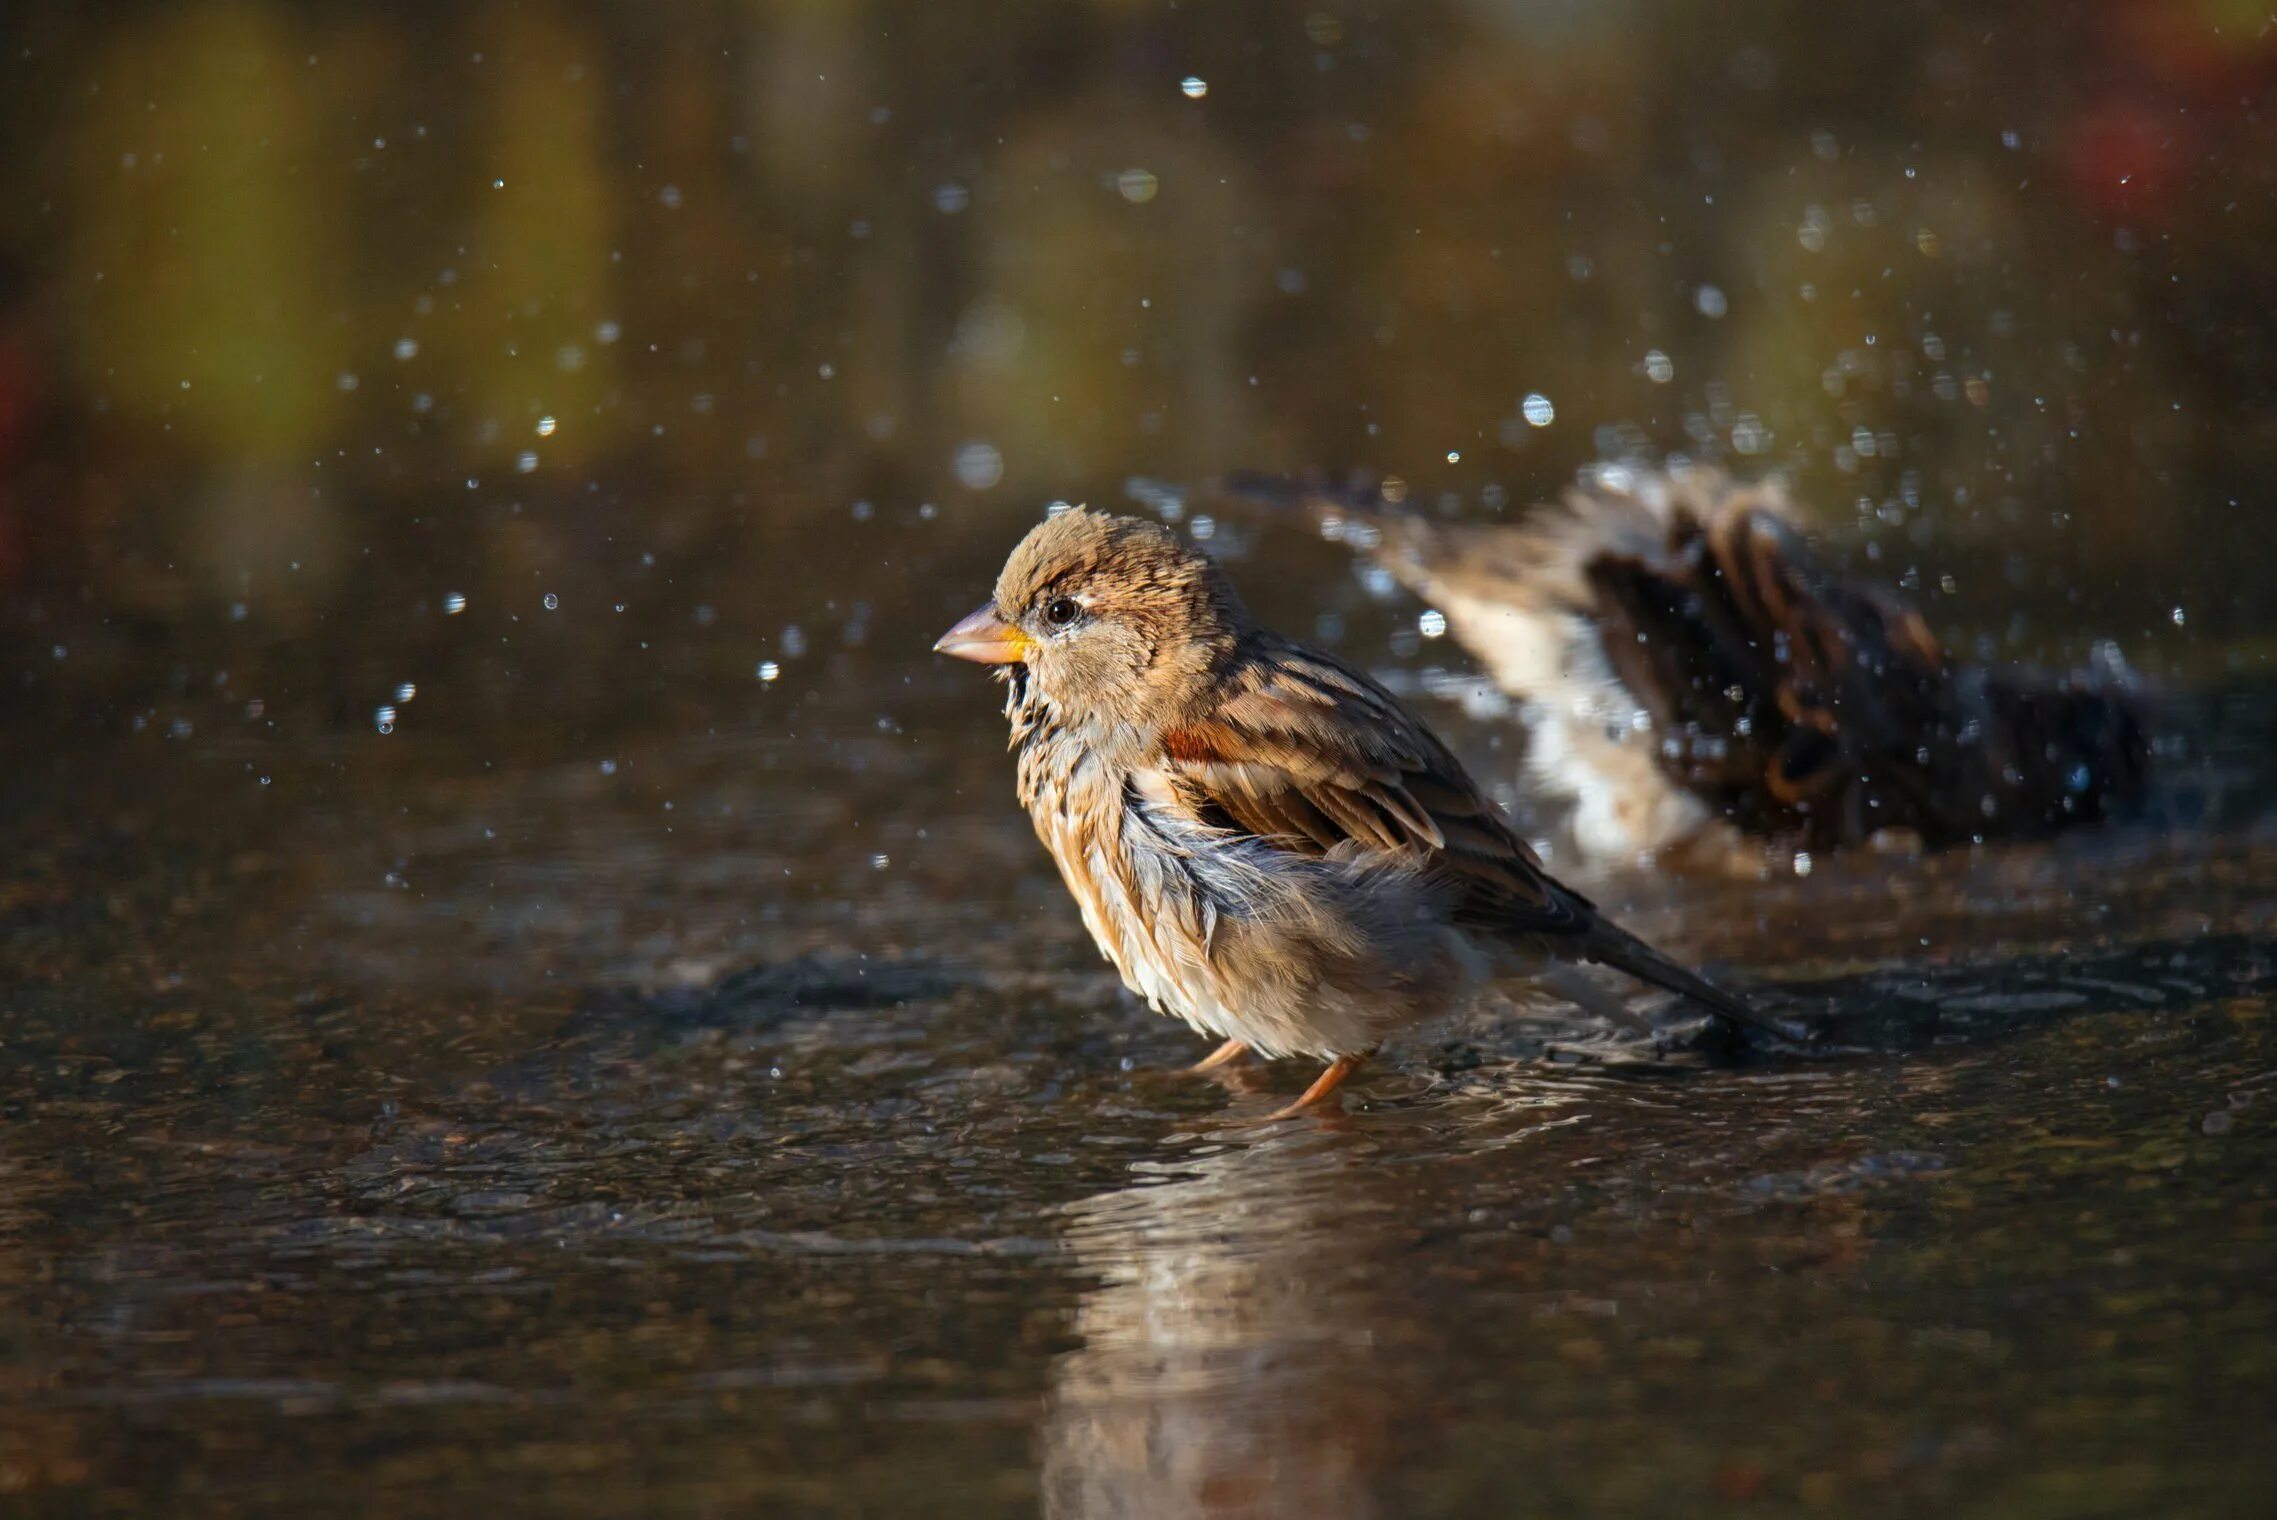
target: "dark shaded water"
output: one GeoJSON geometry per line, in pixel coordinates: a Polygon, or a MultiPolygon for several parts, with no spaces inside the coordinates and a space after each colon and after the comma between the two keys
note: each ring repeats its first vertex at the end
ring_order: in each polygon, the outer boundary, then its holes
{"type": "Polygon", "coordinates": [[[2219,781],[2266,738],[2266,692],[2240,691],[2163,806],[2208,817],[1924,863],[1864,859],[1769,883],[1609,883],[1642,927],[1777,996],[1822,1037],[1793,1051],[1712,1052],[1680,1023],[1655,1040],[1492,1012],[1417,1037],[1361,1082],[1347,1120],[1256,1125],[1309,1074],[1283,1067],[1233,1088],[1168,1070],[1199,1053],[1189,1033],[1130,1005],[1097,961],[1016,811],[985,689],[936,683],[882,730],[864,691],[806,701],[800,722],[614,749],[614,771],[396,737],[338,746],[294,793],[245,774],[246,741],[111,740],[63,761],[17,753],[19,848],[4,879],[6,1207],[0,1218],[0,1488],[51,1512],[593,1513],[1487,1515],[1541,1511],[2240,1515],[2258,1511],[2276,1478],[2277,1042],[2270,1029],[2277,849],[2266,811],[2219,781]]]}

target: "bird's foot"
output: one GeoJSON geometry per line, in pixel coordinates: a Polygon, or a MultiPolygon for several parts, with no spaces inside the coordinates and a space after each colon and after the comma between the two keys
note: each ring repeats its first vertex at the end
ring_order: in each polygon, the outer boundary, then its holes
{"type": "Polygon", "coordinates": [[[1203,1073],[1216,1070],[1241,1059],[1250,1052],[1249,1044],[1239,1039],[1228,1039],[1208,1056],[1185,1069],[1192,1073],[1203,1073]]]}
{"type": "Polygon", "coordinates": [[[1267,1117],[1266,1123],[1305,1115],[1337,1105],[1336,1094],[1341,1085],[1373,1055],[1372,1051],[1337,1056],[1323,1073],[1294,1102],[1267,1117]]]}

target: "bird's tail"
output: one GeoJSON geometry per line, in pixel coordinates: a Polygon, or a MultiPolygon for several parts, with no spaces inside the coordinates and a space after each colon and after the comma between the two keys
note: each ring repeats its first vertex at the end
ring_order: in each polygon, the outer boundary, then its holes
{"type": "Polygon", "coordinates": [[[1640,939],[1602,919],[1590,930],[1583,955],[1590,961],[1614,967],[1655,986],[1687,998],[1736,1023],[1751,1026],[1789,1042],[1799,1038],[1797,1031],[1675,963],[1640,939]]]}

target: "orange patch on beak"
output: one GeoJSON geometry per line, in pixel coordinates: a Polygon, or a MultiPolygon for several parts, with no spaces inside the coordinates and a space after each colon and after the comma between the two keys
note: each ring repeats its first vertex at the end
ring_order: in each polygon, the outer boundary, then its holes
{"type": "Polygon", "coordinates": [[[934,644],[933,651],[981,664],[1002,665],[1022,662],[1033,642],[1028,636],[999,617],[993,603],[984,605],[957,623],[934,644]]]}

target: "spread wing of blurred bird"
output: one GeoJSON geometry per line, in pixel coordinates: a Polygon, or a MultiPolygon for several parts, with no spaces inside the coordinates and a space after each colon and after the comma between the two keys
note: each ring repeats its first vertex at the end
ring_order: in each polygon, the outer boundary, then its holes
{"type": "Polygon", "coordinates": [[[1782,488],[1696,468],[1666,472],[1606,469],[1514,522],[1455,522],[1415,509],[1370,481],[1343,485],[1242,474],[1222,483],[1231,495],[1308,509],[1444,615],[1449,630],[1523,706],[1530,782],[1551,803],[1564,805],[1577,847],[1602,858],[1682,853],[1739,835],[1813,851],[1853,846],[1885,833],[1915,836],[1930,849],[2001,837],[2033,837],[2101,818],[2140,797],[2149,753],[2140,697],[2116,651],[2099,647],[2097,669],[2066,675],[1966,664],[1945,650],[1918,610],[1886,587],[1825,569],[1813,551],[1782,488]]]}

